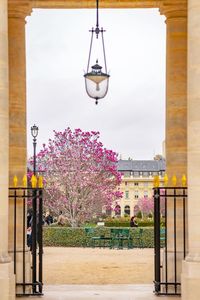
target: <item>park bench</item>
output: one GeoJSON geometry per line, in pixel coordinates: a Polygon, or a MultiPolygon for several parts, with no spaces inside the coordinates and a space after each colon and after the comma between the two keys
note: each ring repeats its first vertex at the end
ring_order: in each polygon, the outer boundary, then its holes
{"type": "Polygon", "coordinates": [[[106,247],[108,243],[108,246],[110,246],[110,238],[111,240],[110,236],[106,236],[105,234],[96,235],[95,232],[95,228],[91,227],[84,227],[86,235],[90,238],[90,242],[89,246],[94,247],[92,248],[99,247],[106,247]]]}
{"type": "Polygon", "coordinates": [[[110,248],[114,248],[117,247],[119,249],[123,249],[125,245],[126,245],[128,249],[133,248],[133,240],[130,234],[130,229],[120,228],[111,228],[110,234],[111,236],[110,248]]]}
{"type": "Polygon", "coordinates": [[[143,237],[143,228],[134,228],[133,231],[133,237],[134,241],[137,241],[137,245],[134,245],[134,247],[140,246],[138,247],[140,248],[144,248],[143,237]]]}

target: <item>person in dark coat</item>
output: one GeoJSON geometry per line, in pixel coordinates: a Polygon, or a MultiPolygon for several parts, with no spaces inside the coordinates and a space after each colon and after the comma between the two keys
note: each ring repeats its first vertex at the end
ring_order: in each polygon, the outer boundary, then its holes
{"type": "Polygon", "coordinates": [[[51,214],[49,213],[48,213],[45,218],[45,222],[47,225],[51,225],[53,222],[53,218],[51,214]]]}
{"type": "Polygon", "coordinates": [[[130,220],[130,227],[138,227],[138,225],[136,221],[136,216],[132,216],[130,220]]]}

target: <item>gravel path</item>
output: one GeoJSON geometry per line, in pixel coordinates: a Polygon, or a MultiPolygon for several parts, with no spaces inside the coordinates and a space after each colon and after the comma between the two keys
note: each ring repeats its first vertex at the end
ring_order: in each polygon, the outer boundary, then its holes
{"type": "Polygon", "coordinates": [[[44,284],[52,285],[67,284],[152,284],[153,280],[153,260],[154,254],[153,249],[141,249],[121,250],[97,248],[67,248],[49,247],[44,249],[44,284]]]}

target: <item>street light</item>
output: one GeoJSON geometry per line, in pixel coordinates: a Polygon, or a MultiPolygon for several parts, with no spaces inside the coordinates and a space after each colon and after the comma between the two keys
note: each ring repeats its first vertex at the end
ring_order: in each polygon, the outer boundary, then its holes
{"type": "Polygon", "coordinates": [[[36,147],[37,141],[36,139],[38,134],[39,128],[34,124],[31,128],[31,134],[33,138],[33,172],[35,176],[36,174],[36,147]]]}
{"type": "Polygon", "coordinates": [[[104,39],[103,34],[105,31],[103,28],[99,29],[99,15],[98,11],[99,5],[99,0],[96,0],[96,17],[97,15],[96,24],[96,29],[92,28],[90,31],[92,35],[91,36],[89,55],[87,68],[87,72],[88,73],[84,74],[85,80],[85,85],[88,96],[96,100],[95,103],[98,104],[98,100],[104,98],[106,95],[108,90],[109,80],[110,75],[107,72],[106,58],[105,51],[104,39]],[[91,67],[91,71],[89,72],[90,63],[90,59],[92,50],[93,38],[94,32],[96,35],[97,40],[99,36],[99,34],[101,34],[101,38],[103,51],[104,67],[104,71],[101,70],[103,69],[98,63],[98,59],[96,60],[96,64],[92,66],[91,67]]]}

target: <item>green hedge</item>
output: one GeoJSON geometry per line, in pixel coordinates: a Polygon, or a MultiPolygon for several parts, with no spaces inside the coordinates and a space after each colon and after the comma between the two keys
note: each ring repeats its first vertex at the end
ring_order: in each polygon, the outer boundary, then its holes
{"type": "MultiPolygon", "coordinates": [[[[91,245],[90,242],[91,242],[90,238],[92,235],[87,236],[85,232],[84,228],[80,228],[58,227],[52,227],[44,227],[43,233],[44,241],[44,246],[69,247],[86,247],[91,245]]],[[[153,241],[154,232],[153,228],[149,228],[145,227],[147,228],[143,228],[143,233],[142,240],[144,248],[154,248],[154,239],[153,241]]],[[[110,228],[106,227],[96,227],[93,235],[99,236],[100,235],[105,235],[109,236],[110,228]]],[[[141,228],[130,228],[131,234],[133,238],[133,243],[134,247],[139,247],[139,241],[136,237],[140,229],[141,228]]]]}
{"type": "MultiPolygon", "coordinates": [[[[105,224],[106,227],[128,227],[130,226],[130,222],[126,221],[127,222],[122,222],[115,220],[113,221],[106,221],[105,224]]],[[[139,221],[137,222],[139,227],[153,227],[154,225],[154,221],[139,221]]]]}
{"type": "MultiPolygon", "coordinates": [[[[130,225],[130,219],[128,218],[107,218],[105,221],[105,226],[108,227],[129,227],[130,225]]],[[[154,227],[154,220],[152,219],[141,219],[137,218],[138,227],[154,227]]],[[[162,219],[160,221],[161,226],[164,226],[166,220],[162,219]]]]}

